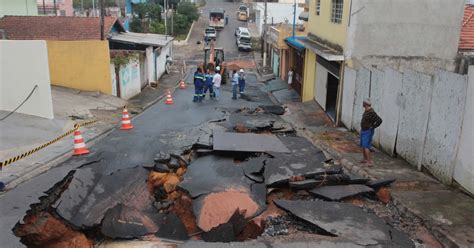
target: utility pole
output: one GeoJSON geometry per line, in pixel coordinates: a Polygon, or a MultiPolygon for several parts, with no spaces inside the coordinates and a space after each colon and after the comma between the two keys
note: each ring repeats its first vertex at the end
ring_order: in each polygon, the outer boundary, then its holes
{"type": "Polygon", "coordinates": [[[172,9],[171,16],[171,25],[170,23],[171,27],[171,30],[170,35],[173,35],[174,33],[174,24],[173,26],[174,22],[173,18],[174,16],[174,12],[172,8],[171,11],[172,9]]]}
{"type": "Polygon", "coordinates": [[[56,4],[56,0],[54,0],[53,3],[54,9],[54,13],[56,17],[57,15],[57,11],[56,4]]]}
{"type": "Polygon", "coordinates": [[[94,18],[96,16],[95,13],[95,0],[92,0],[92,4],[93,14],[94,18]]]}
{"type": "Polygon", "coordinates": [[[46,15],[45,1],[46,0],[43,0],[43,14],[46,15]]]}
{"type": "Polygon", "coordinates": [[[293,40],[295,36],[295,32],[296,18],[296,0],[294,0],[294,4],[293,8],[294,6],[293,13],[293,24],[292,34],[293,40]]]}
{"type": "Polygon", "coordinates": [[[167,25],[168,14],[167,7],[167,0],[164,0],[165,17],[165,39],[167,39],[168,30],[167,25]]]}
{"type": "Polygon", "coordinates": [[[100,34],[101,40],[103,40],[105,39],[104,26],[104,13],[105,15],[104,6],[104,0],[98,0],[100,11],[100,34]]]}
{"type": "Polygon", "coordinates": [[[265,0],[264,3],[264,23],[263,27],[264,27],[263,33],[264,37],[264,44],[263,61],[263,66],[265,67],[267,63],[267,29],[267,0],[265,0]]]}

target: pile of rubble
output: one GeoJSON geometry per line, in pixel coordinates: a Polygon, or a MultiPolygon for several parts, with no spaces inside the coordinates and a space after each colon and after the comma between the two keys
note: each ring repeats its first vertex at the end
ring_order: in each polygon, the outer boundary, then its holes
{"type": "Polygon", "coordinates": [[[64,235],[89,244],[115,239],[170,240],[182,240],[195,239],[211,242],[224,242],[243,241],[260,237],[270,237],[289,234],[288,227],[297,222],[302,230],[330,237],[340,237],[360,245],[414,246],[408,236],[396,230],[374,214],[347,202],[351,198],[363,196],[375,199],[378,194],[383,201],[388,201],[387,194],[381,194],[393,180],[374,181],[345,173],[340,165],[326,158],[323,152],[304,138],[296,136],[295,131],[278,116],[285,112],[281,106],[263,106],[256,109],[242,109],[230,112],[224,120],[212,122],[212,131],[203,133],[203,129],[209,130],[210,122],[189,132],[198,135],[177,138],[155,156],[154,164],[111,170],[105,162],[89,163],[73,172],[58,185],[29,212],[22,223],[18,223],[14,230],[24,244],[40,246],[47,245],[59,247],[63,245],[61,237],[50,237],[43,231],[30,227],[39,225],[37,218],[49,218],[54,223],[61,223],[64,235]],[[286,190],[289,194],[284,197],[270,197],[275,190],[286,190]],[[179,149],[174,143],[180,143],[179,149]]]}

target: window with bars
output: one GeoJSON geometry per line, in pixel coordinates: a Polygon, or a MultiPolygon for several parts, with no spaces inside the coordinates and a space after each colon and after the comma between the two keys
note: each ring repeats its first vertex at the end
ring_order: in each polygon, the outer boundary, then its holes
{"type": "Polygon", "coordinates": [[[316,15],[318,15],[319,17],[320,13],[320,8],[321,0],[316,0],[316,15]]]}
{"type": "Polygon", "coordinates": [[[343,0],[332,0],[332,7],[331,18],[331,22],[336,23],[341,23],[342,21],[343,4],[343,0]]]}

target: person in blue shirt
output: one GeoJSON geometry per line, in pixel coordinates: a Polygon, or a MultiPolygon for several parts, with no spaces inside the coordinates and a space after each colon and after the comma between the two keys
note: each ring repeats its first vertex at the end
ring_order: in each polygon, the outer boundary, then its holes
{"type": "Polygon", "coordinates": [[[203,100],[206,96],[208,90],[211,100],[214,96],[213,89],[213,71],[212,69],[208,69],[208,71],[205,75],[205,83],[203,93],[203,100]]]}
{"type": "Polygon", "coordinates": [[[233,70],[232,79],[232,92],[233,94],[232,99],[236,100],[237,98],[237,92],[239,84],[238,82],[239,80],[239,73],[238,75],[237,70],[233,70]]]}
{"type": "Polygon", "coordinates": [[[202,72],[202,68],[200,67],[199,66],[197,70],[194,74],[194,79],[195,93],[193,98],[193,102],[201,102],[203,97],[203,89],[205,82],[205,78],[202,72]]]}

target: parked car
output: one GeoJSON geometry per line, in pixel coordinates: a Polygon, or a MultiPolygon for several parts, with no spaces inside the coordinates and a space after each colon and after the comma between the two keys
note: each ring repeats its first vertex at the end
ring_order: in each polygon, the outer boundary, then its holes
{"type": "Polygon", "coordinates": [[[217,38],[217,32],[215,28],[213,27],[207,27],[204,32],[204,39],[208,41],[212,40],[217,38]]]}
{"type": "Polygon", "coordinates": [[[238,39],[241,36],[246,36],[250,37],[250,33],[248,29],[244,27],[240,27],[238,28],[237,28],[235,32],[235,35],[238,39]]]}
{"type": "Polygon", "coordinates": [[[236,41],[237,45],[239,51],[250,51],[252,48],[251,39],[250,35],[247,35],[243,33],[240,33],[240,34],[236,41]]]}

